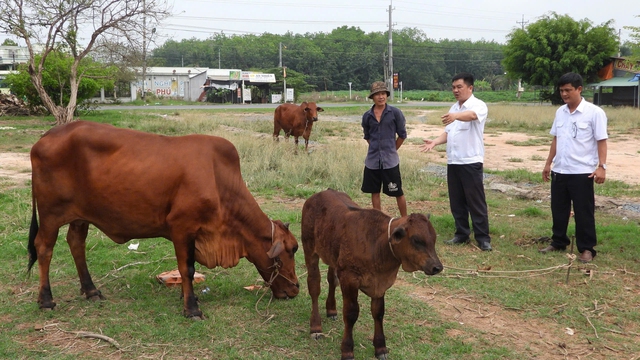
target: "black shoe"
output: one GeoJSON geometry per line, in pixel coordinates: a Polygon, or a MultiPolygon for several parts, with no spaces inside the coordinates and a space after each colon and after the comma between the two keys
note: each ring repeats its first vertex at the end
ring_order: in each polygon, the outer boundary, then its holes
{"type": "Polygon", "coordinates": [[[445,242],[445,243],[453,245],[459,245],[468,243],[470,241],[469,237],[463,238],[459,237],[455,237],[450,240],[445,242]]]}
{"type": "Polygon", "coordinates": [[[483,242],[478,242],[478,247],[483,251],[492,251],[492,248],[490,242],[486,241],[481,241],[483,242]]]}
{"type": "Polygon", "coordinates": [[[538,252],[545,254],[543,253],[556,252],[562,252],[566,250],[563,248],[558,248],[551,245],[550,245],[545,248],[537,250],[540,251],[538,252]]]}

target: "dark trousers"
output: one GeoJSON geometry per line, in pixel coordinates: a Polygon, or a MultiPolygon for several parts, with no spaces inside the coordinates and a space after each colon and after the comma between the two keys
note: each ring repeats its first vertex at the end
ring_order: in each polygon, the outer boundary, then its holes
{"type": "Polygon", "coordinates": [[[571,206],[573,202],[573,207],[576,227],[575,232],[577,249],[581,253],[586,250],[590,250],[595,257],[596,253],[594,247],[597,243],[595,224],[595,216],[594,179],[587,177],[591,174],[562,174],[551,172],[551,206],[553,222],[552,231],[553,232],[551,245],[557,248],[564,249],[570,245],[570,240],[567,234],[567,230],[570,219],[571,206]]]}
{"type": "Polygon", "coordinates": [[[469,224],[469,215],[471,218],[475,240],[479,242],[490,242],[488,214],[483,182],[483,163],[473,163],[475,164],[455,165],[449,164],[447,167],[447,179],[451,212],[454,218],[456,230],[455,236],[459,238],[468,238],[471,232],[469,224]]]}

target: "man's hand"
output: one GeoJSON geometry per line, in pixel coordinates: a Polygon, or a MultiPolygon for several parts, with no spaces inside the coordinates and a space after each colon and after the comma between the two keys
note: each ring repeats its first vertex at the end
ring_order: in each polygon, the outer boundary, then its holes
{"type": "Polygon", "coordinates": [[[441,115],[442,122],[445,126],[450,124],[451,123],[456,120],[454,113],[448,113],[442,116],[441,115]]]}
{"type": "Polygon", "coordinates": [[[419,146],[419,148],[421,152],[425,152],[429,151],[434,148],[437,144],[432,140],[427,139],[423,139],[424,143],[424,144],[419,146]]]}
{"type": "Polygon", "coordinates": [[[550,165],[545,165],[545,166],[542,173],[542,177],[544,182],[548,182],[550,179],[550,175],[551,169],[550,165]]]}
{"type": "Polygon", "coordinates": [[[602,184],[605,182],[606,178],[606,169],[605,171],[602,167],[598,167],[590,176],[589,174],[589,178],[595,178],[595,182],[598,184],[602,184]]]}

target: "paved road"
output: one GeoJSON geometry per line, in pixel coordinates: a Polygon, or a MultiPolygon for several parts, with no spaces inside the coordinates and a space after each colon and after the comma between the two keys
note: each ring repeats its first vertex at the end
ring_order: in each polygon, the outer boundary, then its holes
{"type": "MultiPolygon", "coordinates": [[[[206,104],[208,105],[195,104],[193,105],[147,105],[143,106],[123,105],[107,105],[99,106],[97,110],[174,110],[197,109],[209,110],[218,109],[274,109],[280,104],[206,104]]],[[[407,102],[409,103],[393,104],[393,106],[402,107],[417,107],[450,107],[452,103],[448,102],[407,102]]],[[[321,103],[322,108],[341,107],[368,107],[372,105],[371,103],[321,103]]]]}

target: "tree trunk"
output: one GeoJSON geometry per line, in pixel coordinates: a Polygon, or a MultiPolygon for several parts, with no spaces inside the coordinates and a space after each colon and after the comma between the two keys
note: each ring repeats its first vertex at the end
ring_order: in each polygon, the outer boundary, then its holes
{"type": "Polygon", "coordinates": [[[76,100],[78,84],[73,81],[76,77],[72,77],[71,90],[71,99],[69,104],[65,107],[56,105],[55,103],[47,93],[42,83],[42,74],[37,72],[33,69],[36,67],[30,64],[29,71],[33,84],[41,99],[44,105],[54,117],[56,121],[56,125],[62,125],[74,121],[74,115],[76,107],[76,100]]]}

